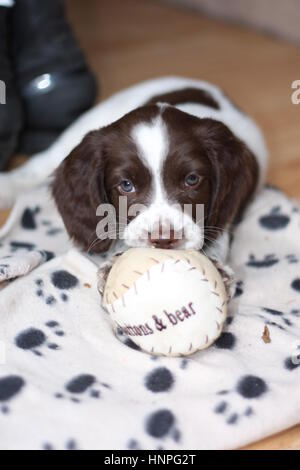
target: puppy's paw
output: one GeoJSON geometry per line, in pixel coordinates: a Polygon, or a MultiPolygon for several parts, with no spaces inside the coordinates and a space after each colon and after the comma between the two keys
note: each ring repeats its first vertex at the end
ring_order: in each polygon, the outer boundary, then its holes
{"type": "Polygon", "coordinates": [[[236,289],[236,282],[234,271],[227,265],[225,265],[218,260],[214,258],[210,258],[210,259],[218,270],[221,276],[224,283],[227,295],[227,299],[228,303],[233,297],[236,289]]]}
{"type": "Polygon", "coordinates": [[[98,270],[98,290],[102,297],[103,297],[104,290],[107,279],[111,269],[114,263],[118,256],[119,256],[124,252],[118,252],[113,256],[112,255],[111,259],[101,264],[98,270]]]}
{"type": "Polygon", "coordinates": [[[2,258],[0,258],[0,283],[26,275],[41,264],[46,262],[47,258],[46,253],[41,251],[34,250],[24,253],[14,255],[10,255],[2,258]]]}
{"type": "Polygon", "coordinates": [[[98,270],[98,285],[97,283],[98,290],[102,297],[103,297],[104,290],[107,279],[110,271],[112,267],[113,263],[112,261],[107,261],[102,264],[98,270]]]}

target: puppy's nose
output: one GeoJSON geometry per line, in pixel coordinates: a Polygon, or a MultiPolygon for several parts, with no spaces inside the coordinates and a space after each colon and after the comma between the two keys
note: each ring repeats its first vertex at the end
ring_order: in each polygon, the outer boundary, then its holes
{"type": "Polygon", "coordinates": [[[164,249],[173,249],[178,242],[180,240],[176,237],[174,229],[170,229],[169,233],[165,237],[164,235],[161,228],[160,227],[158,236],[150,236],[152,235],[149,231],[148,236],[149,241],[154,247],[164,249]]]}

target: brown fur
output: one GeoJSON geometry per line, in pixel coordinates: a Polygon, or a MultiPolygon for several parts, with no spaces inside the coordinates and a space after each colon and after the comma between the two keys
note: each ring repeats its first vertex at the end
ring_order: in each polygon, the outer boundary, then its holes
{"type": "MultiPolygon", "coordinates": [[[[83,249],[88,250],[96,238],[96,226],[100,219],[96,215],[96,209],[102,202],[111,202],[118,211],[118,186],[123,178],[130,179],[136,188],[136,192],[127,194],[128,208],[132,203],[150,204],[153,186],[152,175],[139,156],[134,142],[130,137],[132,128],[139,122],[149,122],[160,113],[167,127],[169,138],[169,152],[162,168],[162,178],[168,198],[174,203],[187,204],[205,204],[205,225],[217,228],[206,239],[207,244],[226,228],[231,224],[242,211],[255,190],[258,177],[258,168],[255,158],[248,148],[221,122],[211,119],[199,119],[170,106],[162,109],[155,105],[148,105],[135,110],[103,129],[89,133],[56,170],[53,185],[53,195],[69,234],[83,249]],[[198,188],[187,188],[183,186],[184,176],[194,170],[204,178],[198,188]]],[[[106,251],[111,245],[111,240],[99,240],[92,246],[91,251],[98,252],[106,251]]],[[[117,221],[121,224],[126,221],[117,221]]]]}

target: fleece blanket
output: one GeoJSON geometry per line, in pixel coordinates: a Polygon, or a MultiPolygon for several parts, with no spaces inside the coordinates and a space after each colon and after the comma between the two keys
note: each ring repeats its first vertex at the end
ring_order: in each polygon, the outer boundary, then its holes
{"type": "Polygon", "coordinates": [[[2,288],[0,292],[0,449],[220,449],[237,448],[300,422],[300,217],[299,206],[276,189],[267,186],[257,197],[234,232],[229,263],[235,271],[238,281],[223,334],[211,348],[186,358],[153,357],[142,352],[126,337],[115,337],[100,304],[96,275],[100,259],[86,256],[73,249],[45,186],[19,198],[9,219],[0,232],[0,277],[2,288]]]}

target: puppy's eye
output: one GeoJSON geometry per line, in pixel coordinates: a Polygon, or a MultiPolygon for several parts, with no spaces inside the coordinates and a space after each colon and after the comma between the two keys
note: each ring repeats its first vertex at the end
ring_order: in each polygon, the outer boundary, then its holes
{"type": "Polygon", "coordinates": [[[118,187],[119,191],[123,193],[130,193],[135,192],[135,188],[131,181],[129,180],[122,180],[119,186],[118,187]]]}
{"type": "Polygon", "coordinates": [[[196,173],[191,173],[187,175],[185,179],[185,186],[193,188],[197,187],[200,183],[202,178],[196,173]]]}

